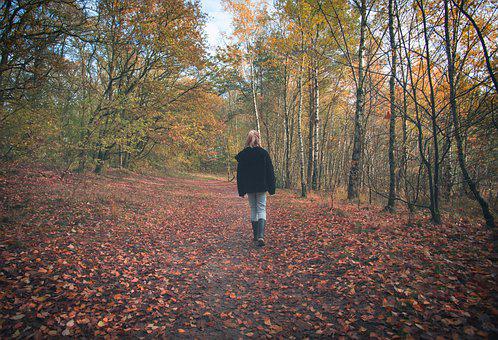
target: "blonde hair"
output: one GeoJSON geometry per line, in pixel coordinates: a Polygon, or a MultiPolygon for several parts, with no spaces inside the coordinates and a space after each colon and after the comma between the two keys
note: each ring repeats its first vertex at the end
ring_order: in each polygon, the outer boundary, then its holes
{"type": "Polygon", "coordinates": [[[247,136],[246,145],[247,146],[253,147],[260,146],[261,146],[260,141],[260,134],[259,132],[255,130],[250,130],[247,136]]]}

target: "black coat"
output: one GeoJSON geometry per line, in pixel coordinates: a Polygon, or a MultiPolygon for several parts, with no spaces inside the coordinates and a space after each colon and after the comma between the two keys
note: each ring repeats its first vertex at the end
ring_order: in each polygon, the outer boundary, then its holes
{"type": "Polygon", "coordinates": [[[273,165],[268,152],[264,149],[260,147],[246,147],[235,156],[235,158],[238,162],[237,169],[237,182],[238,194],[242,197],[247,193],[264,192],[268,191],[271,195],[275,194],[275,178],[273,165]]]}

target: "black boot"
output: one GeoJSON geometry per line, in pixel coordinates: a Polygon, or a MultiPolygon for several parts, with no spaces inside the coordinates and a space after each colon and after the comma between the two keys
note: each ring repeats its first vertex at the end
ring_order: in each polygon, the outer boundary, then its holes
{"type": "Polygon", "coordinates": [[[253,232],[253,240],[256,241],[257,241],[258,231],[258,221],[251,221],[253,232]]]}
{"type": "Polygon", "coordinates": [[[264,238],[264,232],[266,220],[264,219],[259,219],[258,222],[258,229],[257,238],[258,246],[263,246],[265,245],[264,238]]]}

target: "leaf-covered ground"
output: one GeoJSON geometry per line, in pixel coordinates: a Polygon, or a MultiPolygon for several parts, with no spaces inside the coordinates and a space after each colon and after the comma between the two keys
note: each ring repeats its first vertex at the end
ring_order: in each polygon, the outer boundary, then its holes
{"type": "Polygon", "coordinates": [[[61,178],[59,173],[35,167],[20,166],[4,172],[0,180],[1,218],[0,235],[0,337],[61,335],[94,337],[107,335],[193,337],[349,337],[424,337],[467,338],[496,336],[497,318],[496,265],[489,257],[489,234],[481,225],[462,220],[434,227],[423,219],[408,227],[404,214],[390,215],[373,208],[339,205],[332,209],[316,201],[297,199],[293,193],[280,191],[268,200],[267,247],[259,248],[252,245],[247,200],[237,197],[235,184],[217,180],[168,178],[116,173],[101,176],[69,174],[61,178]]]}

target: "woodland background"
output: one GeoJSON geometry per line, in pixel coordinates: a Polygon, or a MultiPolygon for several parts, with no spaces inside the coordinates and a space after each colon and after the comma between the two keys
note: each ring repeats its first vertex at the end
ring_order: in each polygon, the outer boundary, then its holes
{"type": "Polygon", "coordinates": [[[0,53],[0,156],[4,162],[39,161],[64,170],[99,173],[108,168],[166,172],[185,171],[224,173],[232,181],[236,162],[233,157],[242,147],[249,128],[261,130],[263,143],[273,158],[279,187],[295,189],[303,196],[318,190],[330,196],[364,202],[381,202],[389,210],[406,206],[409,212],[419,209],[430,211],[432,221],[439,224],[446,210],[483,215],[489,227],[493,227],[498,195],[496,178],[497,168],[497,30],[498,6],[491,1],[475,0],[374,0],[224,1],[225,8],[233,14],[233,32],[227,45],[210,54],[207,50],[203,28],[206,18],[198,2],[177,0],[159,1],[63,0],[17,1],[5,0],[1,4],[0,53]]]}
{"type": "Polygon", "coordinates": [[[497,94],[498,4],[492,0],[314,0],[278,1],[225,0],[225,10],[231,12],[233,31],[215,52],[206,44],[206,16],[197,0],[3,0],[0,9],[0,338],[42,338],[50,336],[94,337],[277,338],[398,338],[457,339],[498,338],[497,277],[498,236],[495,220],[497,209],[497,94]],[[249,129],[260,129],[263,144],[273,159],[279,189],[269,200],[264,248],[253,245],[247,201],[236,194],[234,156],[243,146],[249,129]]]}

